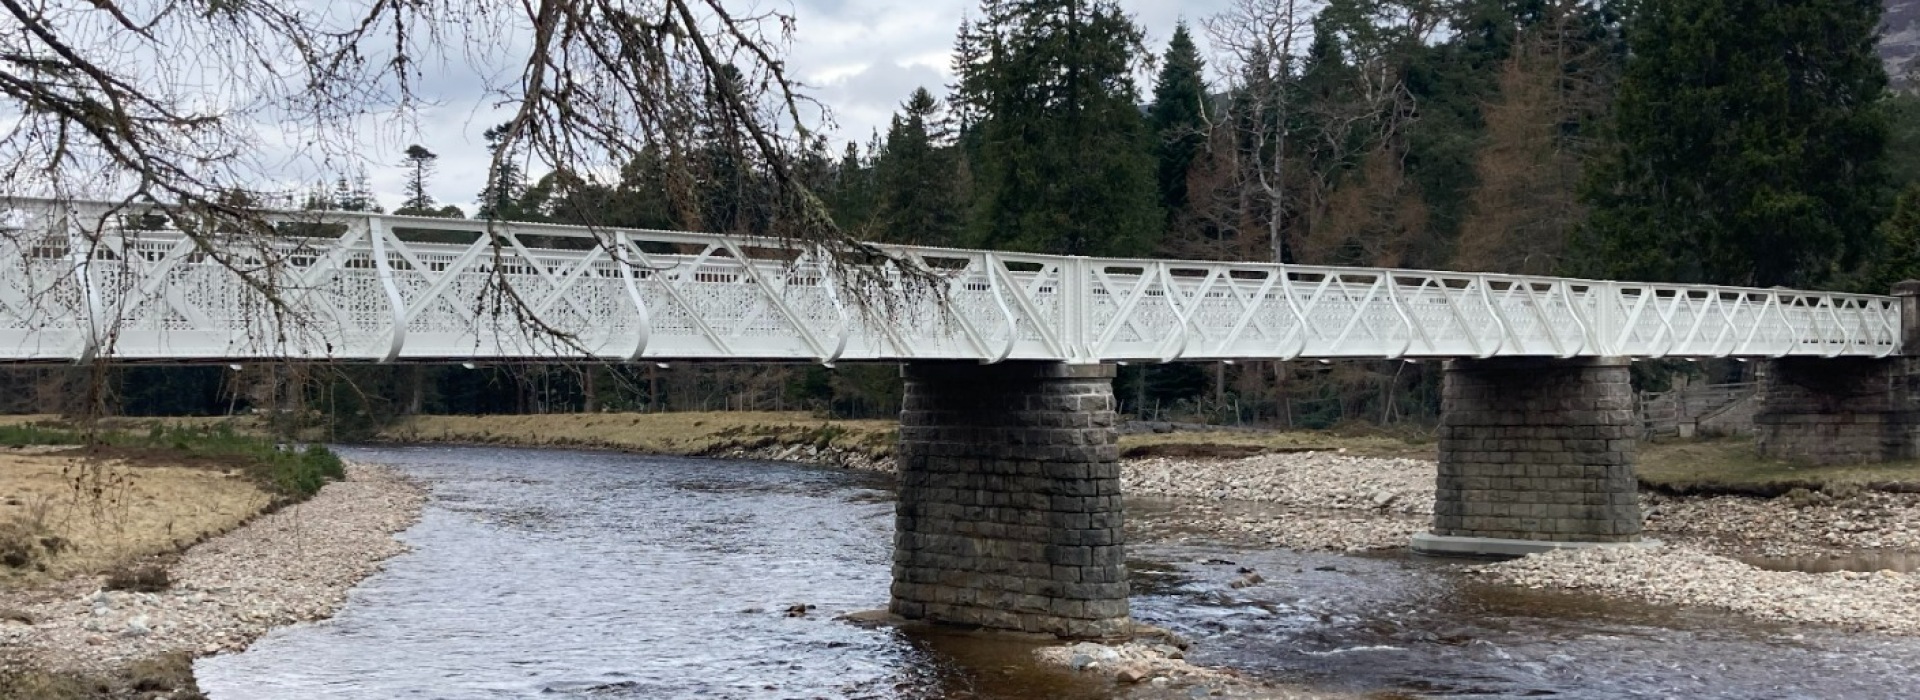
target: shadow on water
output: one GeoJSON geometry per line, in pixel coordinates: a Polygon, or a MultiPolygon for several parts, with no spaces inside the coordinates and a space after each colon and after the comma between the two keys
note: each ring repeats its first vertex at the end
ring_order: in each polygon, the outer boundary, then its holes
{"type": "MultiPolygon", "coordinates": [[[[350,458],[393,464],[428,482],[434,494],[419,524],[403,535],[413,548],[355,589],[342,613],[328,622],[276,631],[244,653],[204,659],[196,666],[202,686],[214,700],[445,698],[957,698],[987,700],[1097,700],[1120,692],[1108,683],[1031,663],[1032,645],[1002,637],[862,627],[833,619],[841,614],[886,607],[894,511],[887,477],[779,464],[659,458],[610,453],[474,448],[409,447],[345,449],[350,458]]],[[[1589,596],[1526,591],[1485,583],[1448,562],[1394,555],[1366,557],[1198,546],[1141,546],[1132,551],[1135,616],[1195,639],[1194,661],[1235,667],[1279,681],[1377,697],[1513,697],[1906,698],[1920,683],[1920,648],[1907,640],[1761,625],[1728,615],[1616,603],[1589,596]],[[1265,582],[1236,588],[1244,568],[1259,571],[1265,582]]]]}

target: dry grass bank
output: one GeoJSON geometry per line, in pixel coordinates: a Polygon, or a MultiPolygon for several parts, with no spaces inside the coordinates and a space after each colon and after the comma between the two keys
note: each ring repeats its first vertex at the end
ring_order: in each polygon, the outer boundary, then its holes
{"type": "Polygon", "coordinates": [[[826,420],[801,412],[681,412],[466,416],[418,416],[405,419],[381,431],[379,438],[392,441],[605,448],[674,455],[706,455],[734,449],[749,449],[773,445],[808,444],[857,451],[877,457],[891,456],[896,438],[896,422],[888,420],[826,420]]]}
{"type": "Polygon", "coordinates": [[[101,574],[150,556],[174,553],[208,536],[230,530],[261,512],[272,499],[265,489],[236,471],[120,459],[88,460],[73,450],[28,448],[0,450],[0,589],[34,586],[80,575],[101,574]]]}
{"type": "Polygon", "coordinates": [[[1765,496],[1776,496],[1798,488],[1814,490],[1845,486],[1856,486],[1884,490],[1920,490],[1920,461],[1821,466],[1761,457],[1750,439],[1730,438],[1712,440],[1645,442],[1641,444],[1636,471],[1643,484],[1671,493],[1742,493],[1765,496]]]}

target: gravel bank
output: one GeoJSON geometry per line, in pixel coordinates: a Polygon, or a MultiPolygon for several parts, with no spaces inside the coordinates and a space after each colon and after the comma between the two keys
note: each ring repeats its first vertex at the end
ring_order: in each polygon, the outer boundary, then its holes
{"type": "Polygon", "coordinates": [[[1123,463],[1123,487],[1128,495],[1264,502],[1288,506],[1405,514],[1431,514],[1435,488],[1435,464],[1425,460],[1357,457],[1331,452],[1276,453],[1231,460],[1199,460],[1160,458],[1130,460],[1123,463]]]}
{"type": "Polygon", "coordinates": [[[1839,550],[1874,549],[1920,551],[1920,494],[1866,492],[1835,500],[1820,494],[1769,499],[1742,497],[1673,498],[1643,495],[1648,531],[1655,536],[1672,541],[1694,543],[1713,552],[1774,557],[1815,555],[1839,550]]]}
{"type": "Polygon", "coordinates": [[[1816,574],[1759,570],[1741,562],[1682,544],[1648,548],[1562,551],[1477,567],[1477,571],[1498,581],[1535,588],[1578,589],[1666,604],[1715,607],[1776,621],[1834,625],[1852,629],[1904,634],[1920,634],[1920,576],[1893,572],[1816,574]]]}
{"type": "Polygon", "coordinates": [[[1357,457],[1331,452],[1275,453],[1237,459],[1147,458],[1122,462],[1123,490],[1130,498],[1166,499],[1162,502],[1142,501],[1161,508],[1135,508],[1129,521],[1146,540],[1206,539],[1246,545],[1283,547],[1300,550],[1356,551],[1405,547],[1413,535],[1426,527],[1434,496],[1434,464],[1423,460],[1357,457]]]}
{"type": "Polygon", "coordinates": [[[96,589],[97,580],[74,582],[48,593],[22,593],[0,598],[0,609],[14,610],[33,622],[0,622],[0,655],[16,657],[36,666],[62,671],[103,672],[140,658],[180,650],[197,656],[241,649],[273,627],[326,618],[342,603],[349,588],[378,569],[382,561],[406,549],[393,535],[416,521],[425,497],[423,489],[388,469],[349,463],[346,480],[328,485],[311,499],[256,519],[243,527],[189,549],[170,569],[172,587],[160,593],[113,592],[96,589]]]}
{"type": "Polygon", "coordinates": [[[1035,656],[1041,663],[1073,669],[1081,673],[1106,677],[1125,690],[1125,697],[1142,700],[1205,698],[1209,697],[1272,700],[1331,700],[1348,697],[1279,686],[1247,678],[1231,670],[1193,665],[1184,660],[1184,652],[1178,647],[1162,643],[1144,642],[1105,644],[1084,642],[1070,645],[1044,647],[1035,651],[1035,656]]]}

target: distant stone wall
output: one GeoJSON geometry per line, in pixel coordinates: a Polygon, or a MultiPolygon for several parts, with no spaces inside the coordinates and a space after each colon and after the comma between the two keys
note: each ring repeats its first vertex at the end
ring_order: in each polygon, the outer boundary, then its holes
{"type": "Polygon", "coordinates": [[[1645,437],[1676,436],[1682,437],[1707,436],[1751,435],[1757,382],[1688,385],[1662,392],[1642,392],[1639,396],[1639,410],[1645,437]]]}
{"type": "Polygon", "coordinates": [[[1750,436],[1755,434],[1755,420],[1760,404],[1757,391],[1734,399],[1729,403],[1718,409],[1701,416],[1696,422],[1695,436],[1703,437],[1750,436]]]}
{"type": "Polygon", "coordinates": [[[1761,381],[1758,410],[1755,417],[1757,445],[1762,456],[1821,464],[1858,463],[1919,458],[1920,416],[1920,360],[1909,358],[1784,358],[1772,361],[1761,381]]]}
{"type": "Polygon", "coordinates": [[[1111,366],[1016,362],[993,365],[970,363],[920,363],[908,365],[897,458],[899,479],[891,611],[906,618],[1080,638],[1124,636],[1130,629],[1119,470],[1111,366]]]}
{"type": "Polygon", "coordinates": [[[1444,381],[1437,497],[1432,535],[1569,542],[1622,542],[1636,540],[1643,527],[1633,469],[1639,427],[1627,362],[1619,359],[1499,358],[1448,362],[1444,381]]]}

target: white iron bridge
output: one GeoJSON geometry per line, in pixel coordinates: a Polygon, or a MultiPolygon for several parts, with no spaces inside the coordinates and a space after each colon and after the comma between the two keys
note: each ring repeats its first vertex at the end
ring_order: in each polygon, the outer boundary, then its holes
{"type": "Polygon", "coordinates": [[[339,212],[265,212],[274,231],[228,231],[186,211],[155,206],[35,199],[0,200],[0,362],[327,360],[356,361],[812,361],[1037,360],[1079,363],[1362,358],[1887,356],[1900,351],[1900,311],[1894,297],[1791,290],[1657,284],[1415,270],[1063,256],[874,244],[870,263],[834,263],[817,250],[770,239],[682,232],[440,219],[339,212]]]}

